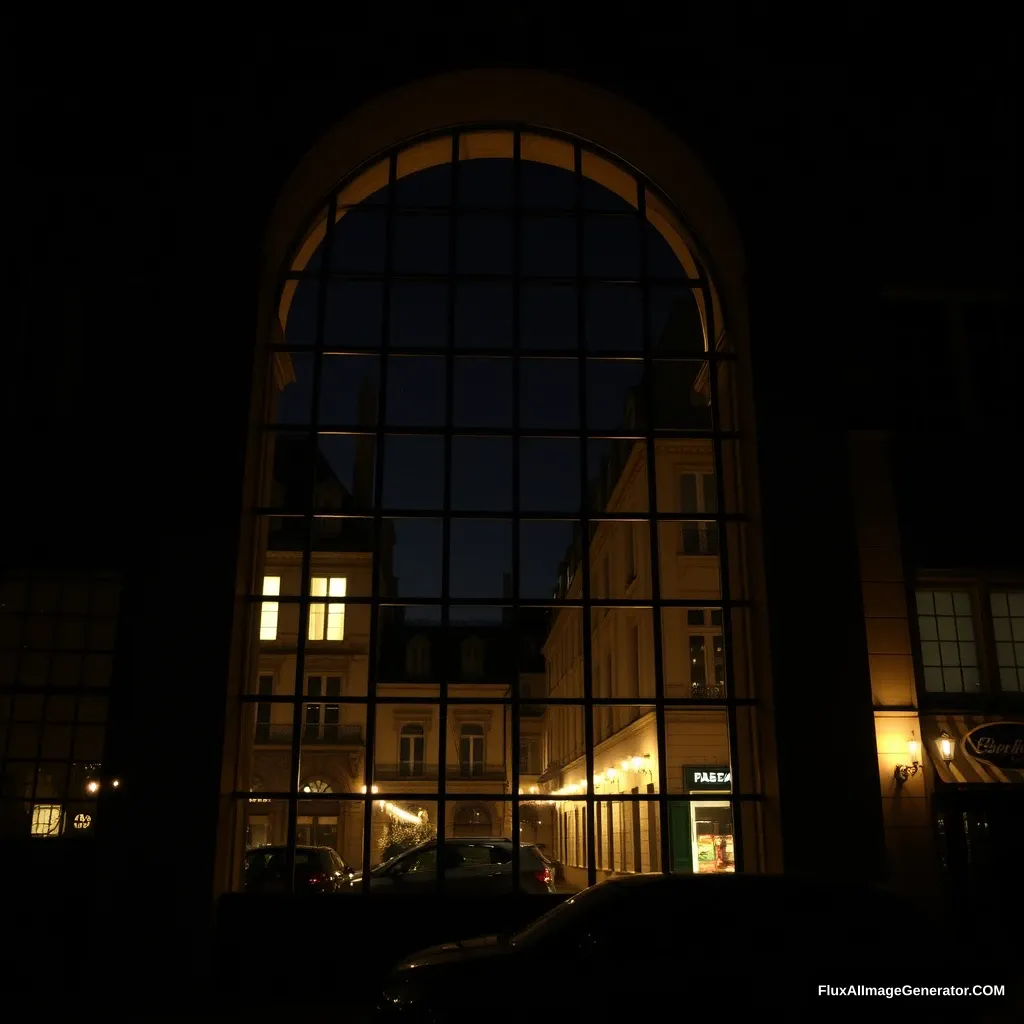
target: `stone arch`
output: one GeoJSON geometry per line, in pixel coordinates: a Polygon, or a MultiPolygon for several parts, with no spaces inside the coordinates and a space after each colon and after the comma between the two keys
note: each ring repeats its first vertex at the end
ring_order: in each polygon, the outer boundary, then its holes
{"type": "MultiPolygon", "coordinates": [[[[548,72],[505,69],[482,69],[438,75],[379,95],[332,125],[299,163],[287,181],[270,216],[265,237],[261,299],[265,315],[279,302],[278,279],[293,253],[297,270],[316,248],[318,224],[308,220],[340,181],[347,181],[345,202],[357,202],[385,184],[387,165],[378,156],[397,146],[409,155],[400,174],[412,174],[446,160],[442,148],[426,140],[418,144],[413,140],[453,125],[468,129],[503,123],[537,127],[542,132],[522,157],[564,167],[564,143],[542,139],[545,133],[561,133],[585,143],[593,151],[605,150],[652,182],[678,210],[686,211],[685,221],[664,202],[651,203],[648,218],[688,269],[703,265],[714,285],[714,323],[725,327],[736,345],[745,333],[744,256],[740,233],[724,196],[698,158],[677,134],[647,111],[604,89],[548,72]]],[[[584,175],[620,194],[626,172],[594,151],[582,168],[584,175]]],[[[459,156],[470,159],[505,155],[499,133],[480,132],[478,141],[459,156]]],[[[260,316],[268,331],[280,331],[278,316],[260,316]]]]}

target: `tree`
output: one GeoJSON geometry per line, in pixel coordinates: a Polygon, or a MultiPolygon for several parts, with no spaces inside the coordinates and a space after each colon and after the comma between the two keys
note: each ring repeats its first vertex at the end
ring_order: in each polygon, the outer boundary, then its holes
{"type": "Polygon", "coordinates": [[[415,822],[388,812],[379,841],[384,861],[405,850],[433,838],[435,834],[434,828],[427,818],[426,811],[421,810],[415,822]]]}

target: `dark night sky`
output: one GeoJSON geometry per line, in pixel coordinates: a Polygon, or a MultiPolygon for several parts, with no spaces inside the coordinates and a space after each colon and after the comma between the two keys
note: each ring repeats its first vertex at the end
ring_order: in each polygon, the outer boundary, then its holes
{"type": "MultiPolygon", "coordinates": [[[[513,429],[512,359],[506,356],[458,352],[512,348],[513,290],[511,280],[455,283],[453,427],[513,429]]],[[[580,429],[578,359],[550,357],[552,350],[579,349],[577,286],[542,282],[522,285],[520,297],[521,375],[520,424],[556,432],[580,429]]],[[[384,509],[439,509],[438,519],[396,519],[395,569],[401,598],[440,597],[444,441],[442,436],[387,436],[381,498],[384,509]]],[[[334,280],[328,286],[324,323],[324,350],[353,353],[324,355],[318,421],[338,427],[375,427],[359,417],[358,400],[365,383],[379,378],[379,357],[373,351],[382,335],[383,285],[378,282],[334,280]]],[[[535,211],[521,217],[521,270],[524,275],[565,278],[576,276],[576,218],[563,215],[574,205],[573,176],[568,172],[523,162],[523,208],[535,211]]],[[[421,209],[450,203],[450,165],[403,178],[397,185],[396,206],[416,206],[419,211],[395,213],[394,273],[443,273],[448,269],[450,216],[445,209],[432,214],[421,209]]],[[[451,525],[451,598],[502,598],[503,574],[512,572],[512,521],[456,518],[451,525]]],[[[640,274],[640,223],[635,217],[611,216],[633,210],[618,196],[587,180],[584,191],[584,275],[636,279],[640,274]]],[[[512,511],[512,436],[453,438],[452,510],[512,511]]],[[[575,512],[580,508],[580,443],[574,439],[547,437],[521,439],[521,511],[575,512]]],[[[387,356],[387,426],[443,429],[446,412],[444,356],[412,354],[387,356]]],[[[637,284],[599,283],[584,287],[583,342],[586,354],[643,354],[643,295],[637,284]]],[[[449,287],[447,282],[395,282],[389,292],[389,344],[404,349],[445,349],[449,340],[449,287]]],[[[513,218],[509,213],[460,212],[456,214],[457,272],[510,275],[513,269],[513,218]]],[[[342,216],[333,239],[331,268],[376,274],[384,271],[386,189],[342,216]]],[[[587,431],[611,433],[623,426],[629,392],[641,382],[643,362],[621,358],[588,360],[586,381],[587,431]]],[[[547,520],[521,523],[520,597],[549,599],[571,537],[572,523],[547,520]]],[[[685,273],[656,230],[645,225],[648,274],[663,281],[649,289],[651,337],[661,338],[672,307],[683,303],[690,311],[686,354],[703,351],[693,296],[677,281],[685,273]]],[[[460,165],[458,208],[512,206],[512,162],[477,159],[460,165]]],[[[314,354],[293,352],[297,380],[281,394],[276,422],[291,429],[310,422],[314,354]]],[[[316,340],[317,281],[309,278],[297,287],[284,336],[288,346],[313,346],[316,340]]],[[[319,447],[345,486],[352,490],[355,437],[323,434],[319,447]]],[[[588,440],[588,475],[593,479],[610,442],[588,440]]],[[[321,266],[320,252],[309,265],[321,266]]]]}

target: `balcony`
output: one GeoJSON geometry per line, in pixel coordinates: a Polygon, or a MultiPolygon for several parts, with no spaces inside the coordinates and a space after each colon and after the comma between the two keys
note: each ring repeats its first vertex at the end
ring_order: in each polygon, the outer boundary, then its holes
{"type": "MultiPolygon", "coordinates": [[[[374,770],[375,779],[381,781],[408,780],[437,780],[439,776],[439,765],[419,762],[403,762],[395,764],[376,764],[374,770]]],[[[447,780],[476,781],[506,781],[506,766],[502,763],[496,764],[465,763],[447,765],[446,776],[447,780]]]]}
{"type": "MultiPolygon", "coordinates": [[[[299,732],[301,745],[334,746],[363,746],[363,726],[358,724],[318,723],[307,723],[300,728],[299,732]]],[[[258,746],[290,746],[294,730],[292,724],[272,724],[260,723],[256,725],[254,743],[258,746]]]]}

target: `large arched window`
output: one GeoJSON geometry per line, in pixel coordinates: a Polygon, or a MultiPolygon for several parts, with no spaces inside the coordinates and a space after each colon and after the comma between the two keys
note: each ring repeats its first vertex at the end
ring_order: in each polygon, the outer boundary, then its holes
{"type": "MultiPolygon", "coordinates": [[[[326,614],[314,578],[344,578],[344,642],[310,654],[318,663],[338,659],[353,694],[341,710],[373,725],[364,735],[364,836],[371,837],[382,798],[436,802],[436,821],[453,820],[458,835],[474,827],[462,802],[471,785],[476,807],[510,806],[513,824],[543,822],[566,862],[566,885],[582,887],[596,880],[595,829],[613,848],[610,862],[636,870],[701,871],[742,858],[709,858],[697,839],[703,804],[732,808],[737,789],[703,790],[693,765],[735,765],[740,702],[750,730],[753,687],[743,669],[749,599],[735,394],[737,356],[711,276],[681,215],[657,185],[611,153],[567,135],[526,124],[475,124],[428,134],[374,155],[334,187],[294,243],[276,295],[264,420],[265,476],[256,511],[260,577],[278,576],[279,638],[292,638],[301,667],[310,623],[326,614]],[[407,622],[450,649],[469,627],[489,652],[487,676],[467,670],[460,679],[426,679],[407,622]],[[527,814],[519,804],[521,723],[543,717],[549,763],[527,814]],[[483,731],[448,727],[453,707],[487,703],[501,769],[483,771],[483,731]],[[721,638],[710,680],[697,688],[692,653],[710,632],[721,638]],[[401,702],[416,702],[418,724],[401,724],[401,702]]],[[[739,848],[742,813],[715,815],[730,828],[710,842],[739,848]]],[[[256,623],[263,590],[253,587],[256,623]]],[[[269,643],[260,657],[282,659],[269,643]]]]}

